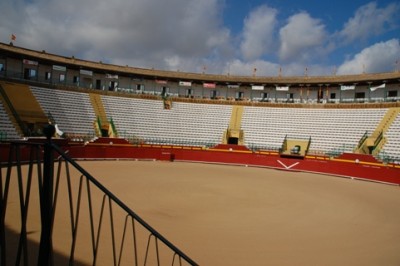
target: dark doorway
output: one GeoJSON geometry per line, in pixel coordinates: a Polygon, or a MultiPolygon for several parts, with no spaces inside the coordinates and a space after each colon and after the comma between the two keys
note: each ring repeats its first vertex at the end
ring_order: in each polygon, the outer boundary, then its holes
{"type": "Polygon", "coordinates": [[[319,102],[323,102],[322,101],[324,97],[324,93],[323,89],[320,88],[318,91],[318,97],[317,101],[319,102]]]}
{"type": "Polygon", "coordinates": [[[104,137],[108,137],[108,130],[106,129],[101,129],[101,136],[104,137]]]}
{"type": "Polygon", "coordinates": [[[24,71],[24,79],[28,79],[28,80],[35,77],[36,75],[36,70],[28,68],[25,68],[24,71]]]}
{"type": "Polygon", "coordinates": [[[117,82],[115,81],[110,81],[109,84],[109,91],[114,91],[117,86],[117,82]]]}
{"type": "Polygon", "coordinates": [[[294,94],[292,93],[287,93],[287,102],[292,103],[294,102],[294,94]]]}
{"type": "Polygon", "coordinates": [[[218,91],[216,90],[211,90],[210,93],[210,98],[212,99],[216,99],[218,95],[218,91]]]}
{"type": "Polygon", "coordinates": [[[237,92],[236,93],[236,100],[242,100],[244,97],[244,92],[240,91],[239,91],[237,92]]]}
{"type": "Polygon", "coordinates": [[[95,88],[99,90],[101,90],[101,80],[97,79],[96,82],[96,87],[95,88]]]}
{"type": "Polygon", "coordinates": [[[238,138],[234,137],[229,137],[228,140],[228,144],[232,144],[237,145],[238,143],[238,138]]]}

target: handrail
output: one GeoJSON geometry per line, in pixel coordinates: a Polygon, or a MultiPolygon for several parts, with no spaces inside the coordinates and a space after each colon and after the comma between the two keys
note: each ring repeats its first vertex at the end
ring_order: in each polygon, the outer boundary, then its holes
{"type": "Polygon", "coordinates": [[[374,147],[376,147],[378,144],[379,146],[379,144],[383,138],[383,131],[380,131],[377,138],[376,139],[374,143],[374,147]]]}
{"type": "Polygon", "coordinates": [[[285,152],[287,149],[287,136],[286,134],[282,144],[280,151],[281,152],[285,152]]]}
{"type": "Polygon", "coordinates": [[[368,138],[368,131],[366,131],[360,139],[359,141],[356,149],[360,149],[364,143],[368,138]]]}
{"type": "Polygon", "coordinates": [[[311,137],[310,135],[309,139],[306,150],[305,152],[308,153],[311,143],[312,138],[311,137]]]}
{"type": "MultiPolygon", "coordinates": [[[[149,260],[150,254],[156,253],[154,259],[160,266],[161,254],[158,248],[161,242],[172,258],[172,265],[182,265],[182,260],[191,266],[198,264],[174,245],[145,221],[59,147],[51,141],[51,137],[55,132],[54,126],[50,125],[44,131],[48,140],[44,143],[31,143],[16,141],[11,143],[5,181],[2,175],[3,171],[0,171],[0,265],[8,265],[11,258],[7,258],[6,245],[6,233],[7,229],[6,218],[6,211],[11,180],[15,180],[11,170],[15,167],[17,176],[19,196],[21,213],[21,226],[18,237],[19,241],[14,264],[19,265],[22,260],[26,266],[31,263],[31,259],[28,255],[29,248],[28,241],[28,223],[27,216],[32,184],[36,182],[32,181],[34,169],[38,169],[37,176],[39,185],[40,215],[41,227],[39,249],[37,259],[33,264],[44,265],[54,265],[53,259],[54,253],[53,246],[57,244],[53,239],[54,219],[69,210],[72,238],[70,245],[70,256],[66,258],[71,266],[75,261],[76,244],[79,236],[78,224],[82,224],[82,219],[89,219],[91,238],[83,239],[92,249],[92,265],[96,264],[99,254],[99,242],[103,220],[106,206],[108,206],[111,229],[111,252],[114,265],[120,265],[125,239],[128,233],[132,234],[134,239],[133,250],[129,255],[134,257],[133,265],[138,265],[138,248],[136,243],[137,225],[148,235],[147,244],[145,255],[141,257],[144,261],[144,266],[149,260]],[[94,196],[93,188],[97,190],[96,195],[102,197],[101,213],[97,230],[95,229],[93,209],[94,196]],[[74,202],[71,184],[75,179],[71,178],[70,165],[74,172],[80,175],[79,181],[74,181],[80,184],[77,190],[77,202],[74,202]],[[116,236],[117,228],[113,221],[118,218],[125,221],[121,242],[117,243],[116,236]],[[68,199],[62,201],[58,199],[61,179],[67,181],[67,189],[68,199]],[[28,173],[27,184],[22,183],[24,179],[21,169],[24,160],[28,160],[28,173]],[[86,192],[90,212],[82,215],[82,197],[86,192]],[[54,177],[54,159],[58,155],[58,168],[54,177]],[[56,206],[66,204],[70,207],[56,211],[56,206]],[[21,147],[29,148],[30,152],[22,154],[21,147]],[[150,248],[154,248],[149,244],[155,241],[155,251],[149,252],[150,248]],[[132,229],[127,229],[127,223],[131,219],[132,229]],[[65,164],[65,176],[62,175],[62,168],[65,164]],[[121,215],[116,217],[116,211],[121,215]]],[[[80,240],[85,237],[81,236],[80,240]]]]}
{"type": "Polygon", "coordinates": [[[110,123],[114,136],[118,136],[118,133],[116,127],[112,118],[112,116],[110,119],[110,123]]]}
{"type": "Polygon", "coordinates": [[[100,131],[100,133],[102,129],[102,125],[101,121],[100,116],[97,116],[97,120],[96,121],[100,131]]]}
{"type": "Polygon", "coordinates": [[[113,201],[126,212],[148,230],[151,234],[153,236],[160,240],[172,250],[182,258],[192,265],[198,265],[186,255],[163,236],[142,219],[141,217],[134,212],[125,204],[110,191],[91,175],[83,168],[73,160],[66,154],[55,144],[51,144],[53,149],[66,161],[72,165],[84,176],[89,180],[113,201]]]}
{"type": "Polygon", "coordinates": [[[380,131],[377,137],[374,142],[373,148],[371,154],[375,155],[380,152],[381,149],[384,144],[384,135],[383,131],[380,131]]]}

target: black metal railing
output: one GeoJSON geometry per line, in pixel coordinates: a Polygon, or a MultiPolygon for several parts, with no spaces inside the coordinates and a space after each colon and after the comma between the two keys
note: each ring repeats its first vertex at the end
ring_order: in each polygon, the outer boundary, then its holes
{"type": "Polygon", "coordinates": [[[90,265],[197,265],[196,263],[154,229],[56,145],[52,142],[51,137],[54,127],[50,126],[45,131],[47,139],[44,143],[13,142],[10,146],[8,162],[2,162],[0,172],[0,265],[6,265],[90,265]]]}
{"type": "Polygon", "coordinates": [[[361,148],[364,144],[367,139],[368,139],[369,135],[368,131],[366,131],[360,139],[355,149],[356,150],[361,148]]]}

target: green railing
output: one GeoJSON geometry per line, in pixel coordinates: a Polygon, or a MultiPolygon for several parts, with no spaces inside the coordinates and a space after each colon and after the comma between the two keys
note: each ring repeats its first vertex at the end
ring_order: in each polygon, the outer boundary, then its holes
{"type": "Polygon", "coordinates": [[[110,124],[114,135],[117,136],[118,136],[117,128],[116,127],[112,118],[110,120],[110,124]]]}
{"type": "Polygon", "coordinates": [[[369,137],[368,135],[368,131],[366,131],[360,139],[355,150],[360,149],[368,138],[369,137]]]}

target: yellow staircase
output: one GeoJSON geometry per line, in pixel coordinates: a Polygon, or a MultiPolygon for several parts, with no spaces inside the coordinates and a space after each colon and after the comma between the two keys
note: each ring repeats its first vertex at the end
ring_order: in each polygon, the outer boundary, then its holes
{"type": "Polygon", "coordinates": [[[222,144],[234,144],[243,145],[244,141],[244,133],[242,129],[241,131],[241,124],[243,113],[243,106],[233,106],[230,122],[228,129],[227,129],[224,133],[222,144]]]}
{"type": "Polygon", "coordinates": [[[2,99],[6,110],[17,129],[21,134],[24,129],[21,126],[30,131],[29,133],[35,134],[39,134],[44,124],[48,124],[48,118],[33,94],[30,89],[28,85],[11,83],[9,82],[0,82],[1,87],[6,95],[7,99],[2,99]],[[6,104],[7,101],[10,104],[6,104]],[[17,119],[19,123],[16,121],[17,119]]]}
{"type": "Polygon", "coordinates": [[[117,134],[115,129],[108,120],[106,112],[100,94],[93,93],[89,93],[90,100],[94,110],[97,120],[93,122],[94,127],[97,135],[98,137],[105,136],[113,137],[117,137],[117,134]]]}
{"type": "Polygon", "coordinates": [[[367,137],[362,141],[361,141],[359,146],[357,147],[355,152],[364,154],[368,154],[377,155],[382,148],[386,141],[384,135],[393,122],[400,112],[400,108],[397,107],[393,108],[389,108],[388,110],[374,131],[371,135],[367,137]]]}
{"type": "Polygon", "coordinates": [[[372,136],[376,136],[375,137],[379,135],[379,132],[386,132],[396,118],[400,112],[400,107],[395,107],[397,108],[389,108],[382,120],[380,122],[372,135],[372,136]]]}
{"type": "Polygon", "coordinates": [[[89,93],[90,100],[93,107],[95,113],[98,118],[100,119],[102,125],[103,124],[108,124],[108,122],[106,112],[103,104],[101,99],[101,95],[99,94],[93,93],[89,93]]]}

